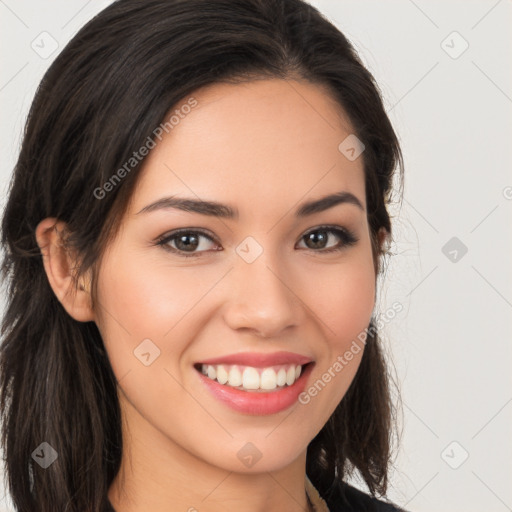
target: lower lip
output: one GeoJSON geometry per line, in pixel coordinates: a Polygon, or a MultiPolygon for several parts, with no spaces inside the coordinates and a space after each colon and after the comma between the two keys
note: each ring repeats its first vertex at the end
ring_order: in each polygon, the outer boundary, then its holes
{"type": "Polygon", "coordinates": [[[219,400],[231,408],[239,412],[256,415],[266,415],[278,413],[291,407],[297,400],[300,394],[304,390],[308,378],[315,363],[309,363],[294,384],[278,391],[260,392],[243,391],[227,385],[223,385],[195,370],[210,392],[219,400]]]}

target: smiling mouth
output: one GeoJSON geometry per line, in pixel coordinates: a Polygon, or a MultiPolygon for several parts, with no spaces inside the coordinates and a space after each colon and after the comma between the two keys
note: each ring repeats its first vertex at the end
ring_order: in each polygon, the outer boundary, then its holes
{"type": "Polygon", "coordinates": [[[194,368],[208,378],[220,384],[239,390],[257,392],[268,392],[277,391],[284,389],[293,385],[307,367],[314,363],[310,362],[302,365],[293,363],[276,365],[265,367],[253,367],[245,365],[233,364],[206,364],[198,363],[194,365],[194,368]]]}

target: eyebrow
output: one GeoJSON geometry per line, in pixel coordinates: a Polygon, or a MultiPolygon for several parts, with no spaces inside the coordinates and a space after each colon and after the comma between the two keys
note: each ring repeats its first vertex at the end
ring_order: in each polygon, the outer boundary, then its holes
{"type": "MultiPolygon", "coordinates": [[[[239,213],[237,209],[214,201],[207,201],[171,196],[169,197],[164,197],[142,208],[137,214],[151,212],[163,209],[178,209],[184,211],[210,216],[231,219],[238,219],[239,213]]],[[[295,212],[295,216],[301,218],[315,214],[324,211],[340,204],[350,204],[355,206],[364,212],[365,209],[360,200],[352,193],[346,191],[342,191],[337,193],[325,196],[319,199],[306,202],[299,206],[295,212]]]]}

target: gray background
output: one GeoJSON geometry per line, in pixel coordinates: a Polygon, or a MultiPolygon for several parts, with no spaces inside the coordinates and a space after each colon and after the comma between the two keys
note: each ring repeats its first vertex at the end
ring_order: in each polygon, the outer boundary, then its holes
{"type": "MultiPolygon", "coordinates": [[[[512,242],[510,233],[512,202],[511,150],[512,120],[512,47],[511,43],[512,1],[410,1],[312,0],[315,5],[350,38],[382,89],[388,113],[401,141],[405,159],[405,193],[402,207],[392,207],[396,241],[379,297],[378,310],[384,312],[397,300],[404,308],[381,332],[400,383],[403,405],[401,424],[403,435],[387,496],[412,511],[512,511],[512,435],[511,337],[512,279],[512,242]]],[[[57,0],[50,1],[0,0],[1,75],[0,80],[1,125],[0,206],[5,202],[8,180],[18,152],[27,111],[38,83],[50,63],[81,26],[111,1],[57,0]]],[[[7,497],[0,511],[12,510],[7,497]]],[[[364,488],[357,478],[353,483],[364,488]]]]}

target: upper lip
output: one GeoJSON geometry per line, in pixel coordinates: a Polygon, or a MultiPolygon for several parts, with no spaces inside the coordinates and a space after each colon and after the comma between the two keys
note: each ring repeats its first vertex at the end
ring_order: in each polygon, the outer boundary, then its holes
{"type": "Polygon", "coordinates": [[[268,353],[263,353],[249,352],[232,354],[206,360],[202,360],[198,364],[214,365],[223,364],[227,364],[257,367],[266,367],[287,364],[305,365],[313,360],[309,357],[291,352],[281,351],[280,352],[268,353]]]}

